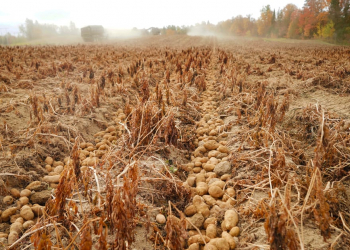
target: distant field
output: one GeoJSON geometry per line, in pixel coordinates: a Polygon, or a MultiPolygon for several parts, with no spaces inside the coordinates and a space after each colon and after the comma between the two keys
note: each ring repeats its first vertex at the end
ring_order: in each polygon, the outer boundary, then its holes
{"type": "Polygon", "coordinates": [[[175,36],[153,36],[128,39],[111,39],[102,43],[85,43],[78,37],[43,39],[16,45],[52,45],[48,46],[0,46],[0,200],[0,245],[17,249],[32,249],[39,244],[65,249],[159,249],[280,249],[281,244],[292,249],[347,249],[350,244],[348,234],[350,198],[350,60],[350,48],[331,45],[318,40],[307,41],[279,39],[221,37],[175,36]]]}

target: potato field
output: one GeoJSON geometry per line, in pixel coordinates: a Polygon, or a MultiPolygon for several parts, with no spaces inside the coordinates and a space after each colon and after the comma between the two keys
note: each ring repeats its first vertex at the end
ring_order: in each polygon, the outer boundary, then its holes
{"type": "Polygon", "coordinates": [[[34,46],[14,46],[0,47],[0,249],[100,249],[137,249],[241,250],[280,249],[350,249],[350,48],[302,41],[276,42],[257,39],[202,37],[176,35],[145,37],[106,43],[34,46]]]}

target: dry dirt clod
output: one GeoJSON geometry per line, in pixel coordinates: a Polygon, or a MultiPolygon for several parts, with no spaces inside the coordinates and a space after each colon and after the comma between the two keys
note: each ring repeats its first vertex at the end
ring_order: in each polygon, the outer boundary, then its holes
{"type": "Polygon", "coordinates": [[[45,205],[46,201],[51,197],[51,191],[47,190],[43,190],[45,191],[37,192],[35,193],[30,196],[30,201],[34,204],[36,204],[45,205]]]}
{"type": "Polygon", "coordinates": [[[215,166],[214,171],[218,176],[221,176],[225,174],[231,174],[231,163],[230,163],[227,161],[223,161],[219,163],[215,166]]]}

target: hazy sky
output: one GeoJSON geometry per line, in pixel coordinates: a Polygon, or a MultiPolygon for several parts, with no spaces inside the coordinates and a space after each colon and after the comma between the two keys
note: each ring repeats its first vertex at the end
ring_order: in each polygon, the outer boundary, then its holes
{"type": "Polygon", "coordinates": [[[101,24],[108,28],[114,28],[125,29],[134,27],[141,28],[148,28],[153,26],[160,27],[168,25],[192,25],[204,21],[208,21],[215,24],[220,21],[226,20],[234,16],[239,15],[245,16],[250,14],[255,18],[259,17],[261,8],[265,5],[270,4],[272,8],[277,10],[284,7],[287,3],[293,3],[299,7],[303,6],[305,0],[210,0],[142,0],[116,0],[112,1],[106,0],[89,1],[61,0],[0,0],[0,34],[5,32],[8,29],[13,30],[27,18],[35,20],[41,23],[53,23],[59,25],[68,25],[69,21],[75,22],[77,27],[93,24],[101,24]]]}

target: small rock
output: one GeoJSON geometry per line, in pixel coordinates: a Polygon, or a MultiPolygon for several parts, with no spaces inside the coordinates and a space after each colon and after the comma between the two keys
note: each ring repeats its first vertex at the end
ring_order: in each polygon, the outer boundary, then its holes
{"type": "Polygon", "coordinates": [[[51,197],[51,191],[47,190],[43,190],[45,191],[37,192],[35,193],[30,196],[30,199],[33,204],[34,204],[37,203],[35,204],[45,205],[46,201],[51,197]]]}
{"type": "Polygon", "coordinates": [[[158,214],[156,217],[156,221],[160,224],[164,224],[166,221],[166,219],[164,215],[162,214],[158,214]]]}
{"type": "Polygon", "coordinates": [[[230,174],[231,172],[231,163],[230,163],[227,161],[223,161],[219,163],[215,166],[214,171],[218,176],[221,176],[225,174],[230,174]]]}

